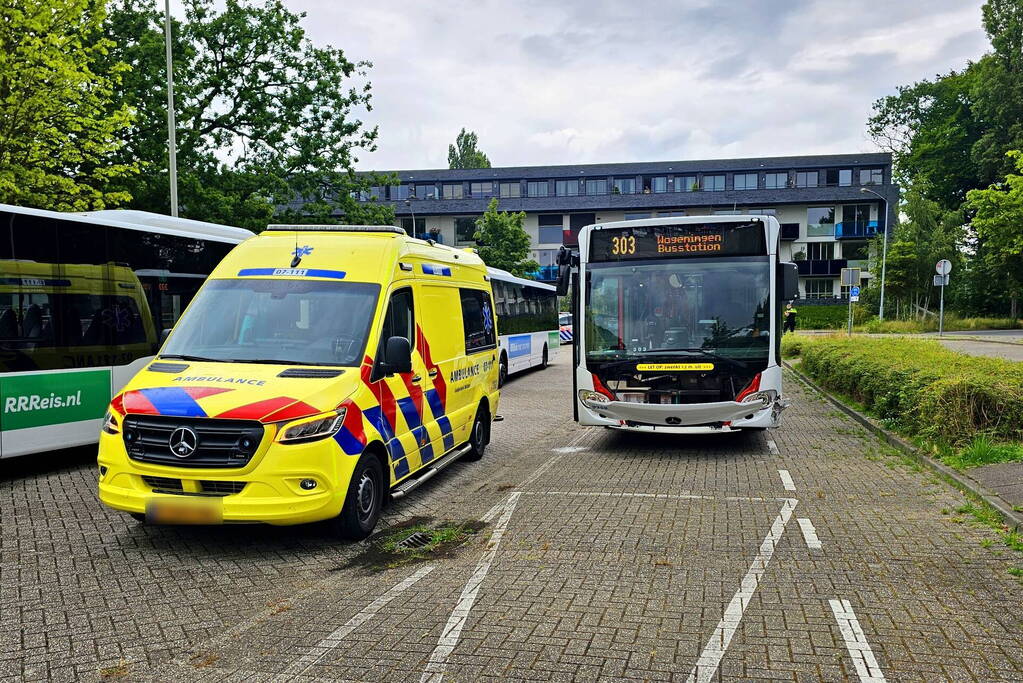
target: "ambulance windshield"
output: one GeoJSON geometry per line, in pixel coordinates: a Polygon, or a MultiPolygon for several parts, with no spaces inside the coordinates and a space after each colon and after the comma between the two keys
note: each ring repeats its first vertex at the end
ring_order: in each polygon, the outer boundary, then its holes
{"type": "Polygon", "coordinates": [[[224,362],[275,363],[279,364],[357,366],[361,363],[380,288],[378,284],[273,278],[248,278],[208,281],[174,329],[159,357],[184,357],[224,362]]]}

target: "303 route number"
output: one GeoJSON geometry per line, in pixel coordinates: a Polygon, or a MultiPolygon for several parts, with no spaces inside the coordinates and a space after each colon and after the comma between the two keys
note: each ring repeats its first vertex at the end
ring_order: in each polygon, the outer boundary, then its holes
{"type": "Polygon", "coordinates": [[[611,237],[612,247],[612,254],[617,255],[631,255],[636,253],[636,240],[634,236],[624,236],[620,237],[611,237]]]}

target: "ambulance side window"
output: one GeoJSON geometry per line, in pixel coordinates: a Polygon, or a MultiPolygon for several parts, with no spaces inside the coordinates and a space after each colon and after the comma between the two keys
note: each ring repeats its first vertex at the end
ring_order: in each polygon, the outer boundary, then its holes
{"type": "Polygon", "coordinates": [[[401,336],[409,340],[411,348],[415,349],[415,324],[412,288],[404,288],[393,293],[389,302],[387,312],[385,316],[377,354],[378,358],[382,357],[385,344],[388,339],[393,336],[401,336]]]}
{"type": "Polygon", "coordinates": [[[496,344],[495,337],[494,316],[489,293],[484,291],[471,289],[461,289],[460,293],[465,339],[466,352],[471,353],[494,348],[496,344]]]}

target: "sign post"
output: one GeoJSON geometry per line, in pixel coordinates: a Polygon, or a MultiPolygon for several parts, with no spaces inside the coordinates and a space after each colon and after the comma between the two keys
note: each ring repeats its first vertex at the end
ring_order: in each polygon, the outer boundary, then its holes
{"type": "Polygon", "coordinates": [[[841,273],[841,285],[849,287],[848,322],[848,335],[851,336],[853,328],[853,302],[859,299],[860,268],[842,268],[841,273]]]}
{"type": "Polygon", "coordinates": [[[942,259],[936,265],[936,270],[937,274],[934,278],[934,285],[940,287],[939,327],[939,337],[943,336],[944,289],[949,281],[949,274],[952,268],[951,262],[946,259],[942,259]]]}

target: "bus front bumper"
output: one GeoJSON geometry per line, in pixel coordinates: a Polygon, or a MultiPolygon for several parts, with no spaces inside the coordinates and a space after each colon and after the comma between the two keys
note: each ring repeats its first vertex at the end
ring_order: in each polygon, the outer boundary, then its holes
{"type": "Polygon", "coordinates": [[[682,433],[715,432],[754,428],[770,428],[778,426],[781,412],[788,404],[780,399],[766,405],[760,402],[753,403],[721,402],[698,404],[648,404],[617,401],[611,401],[595,407],[579,404],[580,423],[586,425],[644,429],[661,432],[676,431],[682,433]]]}

